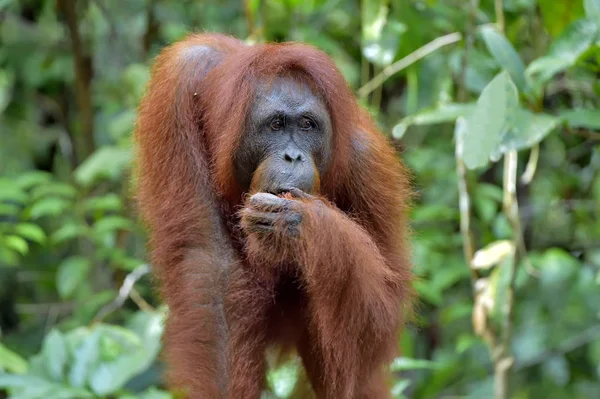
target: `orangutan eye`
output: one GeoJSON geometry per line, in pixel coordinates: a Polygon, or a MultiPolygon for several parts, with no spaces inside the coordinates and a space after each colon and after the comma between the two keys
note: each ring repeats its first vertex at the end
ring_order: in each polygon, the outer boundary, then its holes
{"type": "Polygon", "coordinates": [[[311,120],[307,118],[304,118],[300,121],[299,126],[301,130],[310,130],[314,128],[315,127],[315,123],[311,120]]]}
{"type": "Polygon", "coordinates": [[[283,120],[279,118],[275,118],[277,119],[272,120],[270,124],[270,126],[271,130],[276,131],[278,131],[282,129],[284,125],[283,120]]]}

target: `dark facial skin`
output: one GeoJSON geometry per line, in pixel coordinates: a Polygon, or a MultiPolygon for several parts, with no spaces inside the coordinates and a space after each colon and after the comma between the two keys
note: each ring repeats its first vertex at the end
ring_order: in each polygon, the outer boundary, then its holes
{"type": "Polygon", "coordinates": [[[236,177],[239,183],[246,189],[254,193],[247,202],[241,214],[243,227],[246,233],[265,234],[274,231],[276,224],[291,236],[296,236],[302,219],[302,203],[292,198],[312,199],[319,188],[319,176],[326,172],[330,162],[331,154],[332,126],[328,112],[323,100],[312,91],[309,85],[299,80],[288,77],[281,77],[274,80],[270,86],[266,83],[259,85],[254,102],[251,107],[247,124],[248,128],[243,136],[239,151],[235,154],[234,161],[236,177]],[[278,197],[282,193],[289,193],[288,198],[278,197]]]}
{"type": "Polygon", "coordinates": [[[243,135],[240,148],[234,159],[236,178],[243,187],[254,192],[266,192],[276,194],[287,191],[293,187],[309,193],[318,190],[318,177],[326,171],[330,160],[330,147],[332,132],[330,118],[325,105],[321,98],[312,91],[309,85],[300,80],[289,77],[278,77],[270,83],[265,82],[259,86],[249,113],[246,131],[243,135]]]}

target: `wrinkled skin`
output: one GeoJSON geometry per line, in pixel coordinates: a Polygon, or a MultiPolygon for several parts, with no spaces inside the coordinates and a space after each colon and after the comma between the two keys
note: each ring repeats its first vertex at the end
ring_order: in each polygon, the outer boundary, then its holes
{"type": "Polygon", "coordinates": [[[326,107],[321,98],[316,95],[306,83],[290,77],[278,77],[272,84],[264,83],[260,85],[251,108],[246,131],[234,159],[236,178],[243,187],[253,193],[242,212],[242,226],[247,233],[266,233],[274,231],[276,223],[282,231],[295,236],[302,217],[302,204],[293,198],[314,199],[309,193],[319,193],[319,176],[327,171],[331,155],[331,140],[332,132],[331,121],[326,107]],[[285,198],[278,195],[283,193],[290,193],[285,198]]]}

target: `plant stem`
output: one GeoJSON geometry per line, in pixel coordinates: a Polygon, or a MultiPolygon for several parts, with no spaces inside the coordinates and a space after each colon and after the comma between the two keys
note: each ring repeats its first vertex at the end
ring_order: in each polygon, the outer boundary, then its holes
{"type": "Polygon", "coordinates": [[[75,136],[76,152],[76,159],[79,164],[82,161],[92,153],[95,147],[94,132],[94,116],[91,87],[92,79],[92,64],[91,57],[85,52],[80,33],[76,9],[76,4],[74,0],[59,0],[59,6],[63,12],[70,35],[73,52],[74,65],[76,82],[76,95],[78,110],[80,114],[81,126],[79,134],[75,136]]]}
{"type": "Polygon", "coordinates": [[[423,46],[401,59],[386,67],[370,81],[358,90],[357,93],[360,98],[364,98],[385,82],[388,79],[395,74],[442,47],[460,41],[462,36],[459,32],[455,32],[437,38],[423,46]]]}

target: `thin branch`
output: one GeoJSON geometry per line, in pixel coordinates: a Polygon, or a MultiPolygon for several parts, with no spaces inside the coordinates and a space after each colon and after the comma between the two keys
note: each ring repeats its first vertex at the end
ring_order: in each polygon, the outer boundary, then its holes
{"type": "Polygon", "coordinates": [[[462,34],[458,32],[454,32],[437,38],[416,50],[405,57],[384,68],[381,73],[377,74],[372,80],[367,83],[357,91],[357,95],[362,98],[364,98],[385,82],[385,81],[398,72],[404,69],[442,47],[460,41],[462,38],[462,34]]]}
{"type": "Polygon", "coordinates": [[[592,140],[600,141],[600,133],[598,133],[583,129],[575,129],[567,127],[566,131],[570,134],[578,135],[579,136],[592,140]]]}
{"type": "Polygon", "coordinates": [[[59,6],[64,14],[67,26],[70,33],[74,64],[76,83],[76,98],[81,121],[81,129],[77,143],[77,161],[80,162],[92,153],[95,147],[94,136],[94,116],[91,87],[92,81],[92,63],[91,59],[84,49],[79,29],[79,23],[76,10],[76,4],[74,0],[59,0],[59,6]]]}
{"type": "Polygon", "coordinates": [[[154,8],[154,1],[150,0],[148,3],[146,15],[147,15],[146,30],[143,36],[143,47],[144,57],[147,58],[149,57],[151,48],[154,41],[158,33],[159,29],[159,25],[155,15],[154,8]]]}
{"type": "Polygon", "coordinates": [[[504,32],[505,28],[505,19],[503,9],[503,0],[495,0],[494,5],[495,3],[495,12],[497,20],[497,24],[498,28],[501,32],[504,32]]]}
{"type": "Polygon", "coordinates": [[[135,287],[133,287],[130,293],[130,297],[135,304],[142,310],[148,312],[156,311],[155,310],[155,308],[150,305],[143,297],[135,287]]]}
{"type": "Polygon", "coordinates": [[[109,314],[120,308],[130,296],[136,282],[140,280],[142,277],[150,272],[150,268],[148,264],[143,264],[139,266],[126,276],[120,289],[117,297],[111,302],[103,307],[94,318],[93,323],[100,322],[109,314]]]}
{"type": "Polygon", "coordinates": [[[525,171],[522,175],[520,180],[523,185],[527,185],[531,183],[536,171],[539,158],[539,154],[540,150],[539,143],[532,147],[526,167],[525,171]]]}

